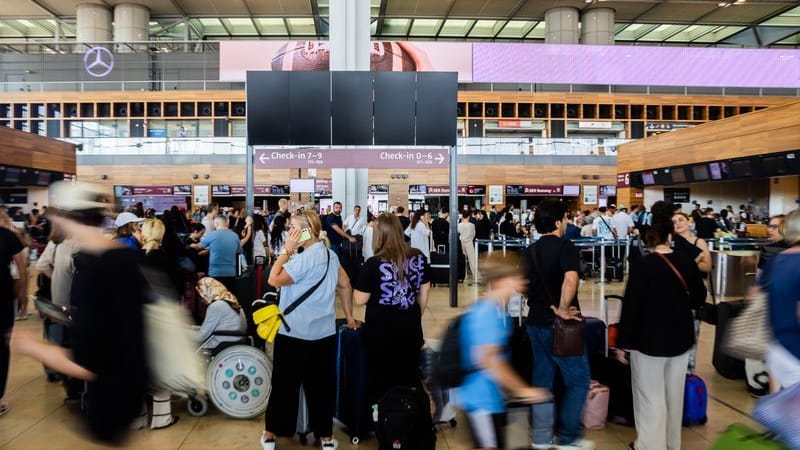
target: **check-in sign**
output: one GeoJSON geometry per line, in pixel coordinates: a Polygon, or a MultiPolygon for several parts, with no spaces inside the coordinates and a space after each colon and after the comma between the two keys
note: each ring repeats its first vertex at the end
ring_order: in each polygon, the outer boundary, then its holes
{"type": "Polygon", "coordinates": [[[254,165],[256,169],[293,168],[323,168],[418,169],[447,168],[449,163],[449,154],[447,148],[419,148],[409,147],[405,148],[336,149],[296,149],[274,148],[256,148],[254,152],[255,160],[254,165]]]}

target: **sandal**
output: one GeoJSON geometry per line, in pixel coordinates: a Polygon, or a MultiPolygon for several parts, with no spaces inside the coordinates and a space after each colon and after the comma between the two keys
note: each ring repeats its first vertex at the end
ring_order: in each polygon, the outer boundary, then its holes
{"type": "Polygon", "coordinates": [[[151,428],[151,430],[157,430],[164,429],[170,427],[175,424],[179,421],[179,416],[172,416],[170,422],[167,424],[162,426],[156,427],[151,428]]]}
{"type": "Polygon", "coordinates": [[[0,416],[2,416],[9,412],[10,409],[8,405],[6,404],[0,404],[0,416]]]}

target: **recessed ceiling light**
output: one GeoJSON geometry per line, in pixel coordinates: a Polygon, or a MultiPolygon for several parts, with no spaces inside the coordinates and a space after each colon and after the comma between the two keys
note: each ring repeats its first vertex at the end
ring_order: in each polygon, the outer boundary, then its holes
{"type": "Polygon", "coordinates": [[[730,6],[730,4],[726,2],[722,2],[718,3],[718,6],[721,7],[726,7],[730,6]]]}

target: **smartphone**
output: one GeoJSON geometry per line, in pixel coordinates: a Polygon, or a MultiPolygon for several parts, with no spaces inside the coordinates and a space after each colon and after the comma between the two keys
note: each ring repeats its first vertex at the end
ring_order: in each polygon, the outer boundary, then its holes
{"type": "Polygon", "coordinates": [[[304,228],[301,230],[301,234],[298,240],[298,243],[301,244],[311,239],[312,237],[310,232],[308,228],[304,228]]]}

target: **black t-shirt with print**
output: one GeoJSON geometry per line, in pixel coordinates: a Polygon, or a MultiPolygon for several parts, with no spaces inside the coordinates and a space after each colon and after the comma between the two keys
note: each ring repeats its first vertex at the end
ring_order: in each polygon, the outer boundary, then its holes
{"type": "Polygon", "coordinates": [[[430,268],[424,255],[418,253],[409,258],[403,270],[403,281],[398,281],[397,270],[391,262],[387,262],[376,256],[369,258],[361,268],[355,290],[371,294],[366,308],[364,332],[366,336],[389,336],[400,338],[415,339],[420,346],[422,342],[421,311],[417,297],[421,286],[429,282],[430,268]]]}
{"type": "MultiPolygon", "coordinates": [[[[523,262],[529,283],[528,288],[528,304],[530,309],[527,321],[529,325],[540,327],[551,326],[555,317],[550,305],[558,306],[561,296],[561,290],[565,274],[571,271],[579,272],[580,264],[577,249],[571,241],[562,239],[552,235],[546,235],[530,246],[523,252],[523,262]],[[534,265],[532,249],[535,245],[539,269],[534,265]]],[[[580,308],[576,294],[571,306],[580,308]]]]}

